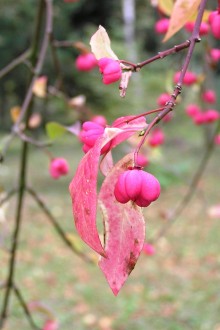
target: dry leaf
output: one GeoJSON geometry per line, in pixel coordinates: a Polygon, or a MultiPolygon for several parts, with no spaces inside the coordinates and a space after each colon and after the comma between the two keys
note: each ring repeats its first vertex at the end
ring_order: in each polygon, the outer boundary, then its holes
{"type": "Polygon", "coordinates": [[[14,123],[16,123],[20,114],[21,108],[20,106],[15,106],[11,108],[10,111],[10,115],[13,122],[14,123]]]}
{"type": "Polygon", "coordinates": [[[100,24],[99,28],[91,38],[90,42],[91,48],[92,51],[97,59],[98,60],[105,57],[111,58],[117,60],[118,60],[118,58],[111,48],[111,42],[107,33],[105,29],[100,24]]]}

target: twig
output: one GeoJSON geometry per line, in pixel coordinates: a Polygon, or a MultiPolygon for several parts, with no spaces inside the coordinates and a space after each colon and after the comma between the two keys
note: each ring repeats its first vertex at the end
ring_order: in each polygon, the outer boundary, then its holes
{"type": "Polygon", "coordinates": [[[132,68],[132,71],[138,71],[146,65],[147,65],[157,60],[162,59],[170,55],[181,51],[184,49],[188,48],[190,45],[190,40],[186,40],[186,41],[182,43],[164,51],[158,52],[158,54],[142,62],[136,64],[125,60],[120,60],[121,63],[128,65],[132,68]]]}
{"type": "Polygon", "coordinates": [[[15,188],[11,190],[2,198],[0,198],[0,207],[9,200],[12,196],[18,192],[18,188],[15,188]]]}
{"type": "Polygon", "coordinates": [[[23,103],[21,109],[20,114],[17,121],[13,128],[15,132],[19,131],[19,127],[26,114],[26,112],[29,106],[33,96],[33,87],[35,83],[36,80],[41,72],[46,55],[47,50],[49,41],[49,37],[52,31],[52,0],[45,0],[46,6],[46,13],[47,11],[46,19],[46,24],[44,36],[37,63],[35,67],[33,77],[30,84],[23,103]]]}
{"type": "Polygon", "coordinates": [[[6,66],[2,69],[0,71],[0,79],[10,72],[11,71],[17,66],[26,61],[30,55],[30,51],[29,49],[27,50],[23,53],[13,60],[6,66]]]}
{"type": "MultiPolygon", "coordinates": [[[[23,141],[20,162],[20,167],[18,189],[18,197],[16,211],[15,221],[15,225],[12,237],[11,252],[9,262],[7,280],[7,284],[3,301],[1,313],[0,318],[0,329],[2,329],[8,313],[10,295],[13,288],[14,275],[15,273],[16,259],[18,244],[19,233],[20,231],[22,219],[22,214],[24,198],[26,182],[27,165],[28,149],[28,143],[23,141]]],[[[32,73],[32,79],[23,104],[19,119],[15,125],[18,130],[21,122],[26,115],[26,122],[28,121],[31,111],[30,103],[32,98],[32,88],[36,78],[38,73],[39,74],[45,58],[48,41],[48,32],[52,27],[52,13],[51,0],[45,0],[46,4],[46,23],[45,34],[40,51],[39,58],[36,64],[33,62],[36,70],[36,74],[32,73]]],[[[37,30],[41,26],[43,14],[43,0],[41,0],[39,4],[39,9],[37,15],[37,30]]],[[[35,58],[34,54],[37,53],[38,47],[39,39],[33,41],[32,57],[35,58]]],[[[36,33],[39,38],[39,32],[36,33]]]]}
{"type": "Polygon", "coordinates": [[[209,142],[197,170],[194,175],[190,184],[188,190],[180,202],[170,215],[168,219],[169,222],[164,225],[159,231],[154,238],[149,241],[155,242],[159,240],[160,238],[164,236],[171,227],[179,218],[179,217],[191,200],[196,190],[200,180],[204,172],[208,162],[214,149],[214,137],[218,131],[220,127],[220,120],[214,132],[212,137],[209,142]]]}
{"type": "Polygon", "coordinates": [[[3,144],[2,150],[0,152],[0,163],[4,161],[5,156],[15,136],[15,133],[14,132],[10,132],[12,133],[5,138],[5,142],[3,144]]]}
{"type": "Polygon", "coordinates": [[[13,282],[13,289],[15,294],[23,309],[29,323],[32,328],[37,330],[41,330],[41,328],[36,325],[29,310],[27,305],[25,301],[21,292],[15,284],[13,282]]]}
{"type": "Polygon", "coordinates": [[[37,203],[38,205],[45,214],[52,224],[59,235],[65,243],[73,252],[86,261],[92,263],[94,263],[92,259],[91,259],[86,255],[80,252],[75,248],[73,244],[67,237],[61,226],[59,224],[49,209],[43,201],[34,190],[29,187],[26,188],[27,191],[33,198],[37,203]]]}
{"type": "Polygon", "coordinates": [[[33,145],[39,148],[44,148],[50,146],[51,146],[52,143],[49,141],[46,142],[38,141],[26,135],[20,131],[17,131],[16,133],[20,138],[21,140],[33,145]]]}
{"type": "Polygon", "coordinates": [[[54,47],[63,48],[67,48],[74,47],[74,44],[76,44],[72,41],[62,41],[54,40],[53,43],[54,47]]]}

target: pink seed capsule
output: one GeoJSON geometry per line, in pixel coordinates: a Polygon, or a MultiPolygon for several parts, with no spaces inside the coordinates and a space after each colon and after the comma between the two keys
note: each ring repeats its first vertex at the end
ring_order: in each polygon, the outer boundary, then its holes
{"type": "Polygon", "coordinates": [[[115,186],[114,193],[115,197],[117,201],[123,204],[129,201],[135,202],[138,206],[142,207],[146,207],[148,206],[159,197],[160,193],[160,185],[158,180],[151,174],[140,169],[135,168],[131,168],[121,174],[118,179],[115,186]]]}
{"type": "Polygon", "coordinates": [[[109,58],[101,58],[98,62],[100,72],[102,73],[103,79],[103,83],[105,84],[109,84],[113,83],[117,81],[121,78],[122,74],[122,70],[119,62],[116,60],[109,58]]]}
{"type": "Polygon", "coordinates": [[[82,54],[78,56],[75,63],[77,70],[82,71],[89,71],[93,69],[93,68],[97,66],[97,61],[95,57],[92,53],[88,53],[86,54],[82,54]]]}
{"type": "Polygon", "coordinates": [[[61,176],[63,175],[67,175],[69,171],[69,166],[66,160],[67,159],[61,158],[54,158],[50,163],[49,170],[50,174],[53,179],[57,179],[61,176]]]}

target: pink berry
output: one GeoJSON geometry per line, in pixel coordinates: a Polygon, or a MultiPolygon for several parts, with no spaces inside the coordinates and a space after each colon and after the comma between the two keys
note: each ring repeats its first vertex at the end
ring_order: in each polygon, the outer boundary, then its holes
{"type": "Polygon", "coordinates": [[[114,193],[115,197],[117,201],[124,204],[131,200],[141,207],[146,207],[148,206],[159,197],[160,193],[160,185],[158,180],[151,174],[140,169],[131,168],[120,175],[115,186],[114,193]]]}
{"type": "Polygon", "coordinates": [[[104,127],[101,125],[97,123],[90,121],[85,121],[82,126],[82,130],[79,135],[80,140],[84,143],[83,148],[83,150],[85,153],[93,147],[96,141],[104,132],[104,127]]]}
{"type": "Polygon", "coordinates": [[[208,23],[211,24],[213,20],[213,19],[218,13],[217,9],[216,11],[212,11],[209,15],[208,19],[208,23]]]}
{"type": "Polygon", "coordinates": [[[107,123],[107,121],[105,117],[101,115],[97,115],[93,117],[92,117],[91,121],[96,123],[104,127],[106,127],[107,123]]]}
{"type": "Polygon", "coordinates": [[[110,84],[120,80],[122,74],[122,70],[119,62],[116,60],[109,58],[101,58],[98,62],[100,72],[102,73],[103,77],[103,83],[106,84],[110,84]]]}
{"type": "Polygon", "coordinates": [[[69,170],[69,166],[66,160],[67,159],[61,158],[54,158],[50,163],[49,170],[51,177],[55,179],[58,179],[60,176],[68,174],[69,170]]]}
{"type": "Polygon", "coordinates": [[[167,32],[169,25],[170,20],[167,18],[163,18],[159,20],[158,20],[155,25],[155,32],[158,34],[165,34],[167,32]]]}
{"type": "Polygon", "coordinates": [[[206,103],[210,103],[212,104],[216,102],[216,94],[214,90],[206,90],[202,95],[203,102],[204,100],[206,103]]]}
{"type": "Polygon", "coordinates": [[[173,116],[173,114],[174,113],[170,112],[164,117],[163,116],[163,120],[162,118],[163,122],[165,122],[166,123],[172,120],[173,116]]]}
{"type": "Polygon", "coordinates": [[[199,125],[205,124],[206,122],[206,117],[204,112],[200,112],[198,113],[193,116],[193,120],[194,124],[199,125]]]}
{"type": "Polygon", "coordinates": [[[76,67],[79,71],[89,71],[93,69],[93,68],[97,66],[97,61],[95,57],[92,53],[88,53],[86,54],[82,54],[78,56],[75,63],[76,67]]]}
{"type": "Polygon", "coordinates": [[[220,115],[218,111],[214,109],[209,109],[204,113],[205,117],[205,123],[211,123],[219,119],[220,117],[220,115]]]}
{"type": "MultiPolygon", "coordinates": [[[[187,71],[183,79],[183,84],[190,86],[191,85],[195,83],[196,83],[197,79],[197,75],[193,72],[191,71],[187,71]]],[[[174,83],[176,83],[177,85],[180,75],[181,72],[176,72],[174,76],[174,83]]]]}
{"type": "Polygon", "coordinates": [[[220,134],[217,134],[214,139],[214,143],[217,145],[220,145],[220,134]]]}
{"type": "Polygon", "coordinates": [[[165,136],[163,132],[160,128],[155,128],[157,129],[154,129],[149,137],[149,138],[148,142],[151,147],[156,147],[164,143],[165,139],[165,136]]]}
{"type": "Polygon", "coordinates": [[[160,106],[165,106],[168,101],[169,101],[170,97],[171,96],[167,93],[163,93],[158,97],[157,101],[157,104],[160,106]]]}
{"type": "Polygon", "coordinates": [[[44,323],[43,330],[58,330],[58,325],[57,321],[53,320],[48,320],[44,323]]]}
{"type": "MultiPolygon", "coordinates": [[[[200,36],[203,36],[208,34],[209,30],[209,26],[206,22],[202,22],[200,26],[200,28],[199,32],[200,36]]],[[[195,22],[188,22],[185,24],[185,28],[187,32],[192,33],[194,28],[195,22]]]]}
{"type": "Polygon", "coordinates": [[[210,21],[210,23],[211,31],[213,35],[216,39],[220,39],[220,13],[217,11],[213,12],[212,12],[209,19],[210,21]]]}
{"type": "Polygon", "coordinates": [[[149,160],[148,159],[145,155],[141,154],[138,154],[136,161],[137,165],[143,167],[147,166],[149,164],[149,160]]]}
{"type": "Polygon", "coordinates": [[[214,63],[217,63],[220,59],[220,49],[214,48],[210,50],[210,56],[214,63]]]}
{"type": "Polygon", "coordinates": [[[154,255],[156,251],[154,246],[153,245],[149,243],[145,243],[142,250],[143,253],[150,256],[154,255]]]}
{"type": "Polygon", "coordinates": [[[201,111],[200,107],[196,104],[190,104],[186,107],[186,111],[185,109],[187,115],[191,117],[193,117],[201,112],[201,111]]]}

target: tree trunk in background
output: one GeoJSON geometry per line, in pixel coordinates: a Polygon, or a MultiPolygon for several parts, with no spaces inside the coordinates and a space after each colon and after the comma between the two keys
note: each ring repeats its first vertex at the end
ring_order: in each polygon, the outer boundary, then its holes
{"type": "Polygon", "coordinates": [[[135,39],[135,23],[136,17],[135,4],[135,0],[122,0],[122,13],[124,25],[124,36],[127,53],[130,61],[137,62],[137,55],[135,39]]]}

